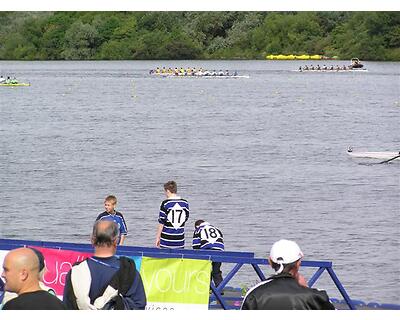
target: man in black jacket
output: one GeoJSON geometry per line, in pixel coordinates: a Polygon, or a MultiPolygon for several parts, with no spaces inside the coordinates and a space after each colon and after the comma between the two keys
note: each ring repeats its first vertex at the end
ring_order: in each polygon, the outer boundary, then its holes
{"type": "Polygon", "coordinates": [[[327,293],[316,289],[308,288],[304,278],[300,275],[299,270],[303,254],[298,245],[292,241],[281,239],[272,246],[270,253],[269,262],[272,268],[276,271],[275,275],[260,283],[248,291],[244,299],[241,310],[330,310],[335,309],[329,300],[327,293]]]}

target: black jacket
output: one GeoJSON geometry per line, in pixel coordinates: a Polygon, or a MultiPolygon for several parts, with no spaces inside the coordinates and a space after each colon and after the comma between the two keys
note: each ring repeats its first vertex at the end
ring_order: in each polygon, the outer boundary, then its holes
{"type": "Polygon", "coordinates": [[[242,305],[242,310],[330,310],[335,309],[329,300],[327,292],[301,286],[293,277],[293,276],[287,273],[283,273],[269,278],[264,282],[253,288],[247,293],[242,305]]]}

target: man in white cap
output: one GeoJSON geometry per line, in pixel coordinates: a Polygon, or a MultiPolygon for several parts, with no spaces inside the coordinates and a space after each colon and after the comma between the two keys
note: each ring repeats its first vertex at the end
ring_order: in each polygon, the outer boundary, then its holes
{"type": "Polygon", "coordinates": [[[248,291],[244,299],[241,309],[244,310],[324,310],[335,309],[330,301],[326,292],[311,288],[308,288],[305,279],[300,275],[299,270],[303,253],[297,244],[293,241],[283,239],[274,243],[270,252],[269,262],[271,266],[277,273],[265,281],[260,283],[248,291]]]}

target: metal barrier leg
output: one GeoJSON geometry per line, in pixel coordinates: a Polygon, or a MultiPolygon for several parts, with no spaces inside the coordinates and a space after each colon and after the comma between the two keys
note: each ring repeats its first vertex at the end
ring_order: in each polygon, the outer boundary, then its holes
{"type": "Polygon", "coordinates": [[[252,264],[253,267],[255,271],[259,277],[261,281],[265,281],[266,279],[266,278],[259,266],[256,264],[252,264]]]}
{"type": "Polygon", "coordinates": [[[356,308],[352,301],[348,295],[346,291],[339,280],[332,268],[327,268],[327,270],[335,284],[341,294],[345,300],[347,304],[351,310],[356,310],[356,308]]]}
{"type": "Polygon", "coordinates": [[[229,309],[229,307],[225,302],[222,296],[219,291],[219,286],[218,289],[217,289],[213,283],[210,283],[210,285],[211,289],[215,296],[215,297],[220,303],[223,309],[225,310],[229,309]]]}
{"type": "Polygon", "coordinates": [[[229,305],[228,307],[223,300],[224,300],[220,293],[222,292],[224,288],[227,284],[235,275],[240,269],[243,265],[243,263],[239,263],[234,266],[234,267],[219,285],[217,289],[212,282],[210,285],[211,289],[214,294],[216,299],[220,302],[224,310],[229,309],[229,305]]]}
{"type": "Polygon", "coordinates": [[[308,282],[308,286],[311,287],[314,285],[321,275],[325,269],[324,267],[320,267],[316,272],[310,279],[308,282]]]}

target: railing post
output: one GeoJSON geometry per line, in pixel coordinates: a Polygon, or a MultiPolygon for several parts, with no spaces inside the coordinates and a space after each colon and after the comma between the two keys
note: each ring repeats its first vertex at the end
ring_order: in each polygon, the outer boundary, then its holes
{"type": "Polygon", "coordinates": [[[319,278],[325,269],[324,267],[320,267],[316,272],[310,279],[308,282],[308,286],[311,287],[312,287],[319,278]]]}
{"type": "Polygon", "coordinates": [[[265,281],[266,279],[266,278],[262,271],[258,265],[259,264],[252,264],[253,267],[255,271],[259,277],[261,281],[265,281]]]}
{"type": "Polygon", "coordinates": [[[217,301],[219,301],[223,309],[225,310],[229,309],[228,305],[226,305],[222,296],[219,291],[211,281],[210,284],[211,289],[215,296],[217,301]]]}
{"type": "Polygon", "coordinates": [[[243,263],[239,263],[234,266],[234,267],[223,280],[219,285],[217,289],[211,281],[210,283],[210,287],[216,298],[221,304],[221,305],[225,310],[230,308],[228,308],[228,307],[223,300],[224,300],[220,293],[227,284],[234,276],[240,269],[243,265],[243,263]]]}
{"type": "Polygon", "coordinates": [[[332,266],[331,268],[330,266],[327,270],[336,286],[341,294],[345,300],[347,304],[351,310],[356,310],[356,308],[340,281],[333,270],[332,266]]]}

